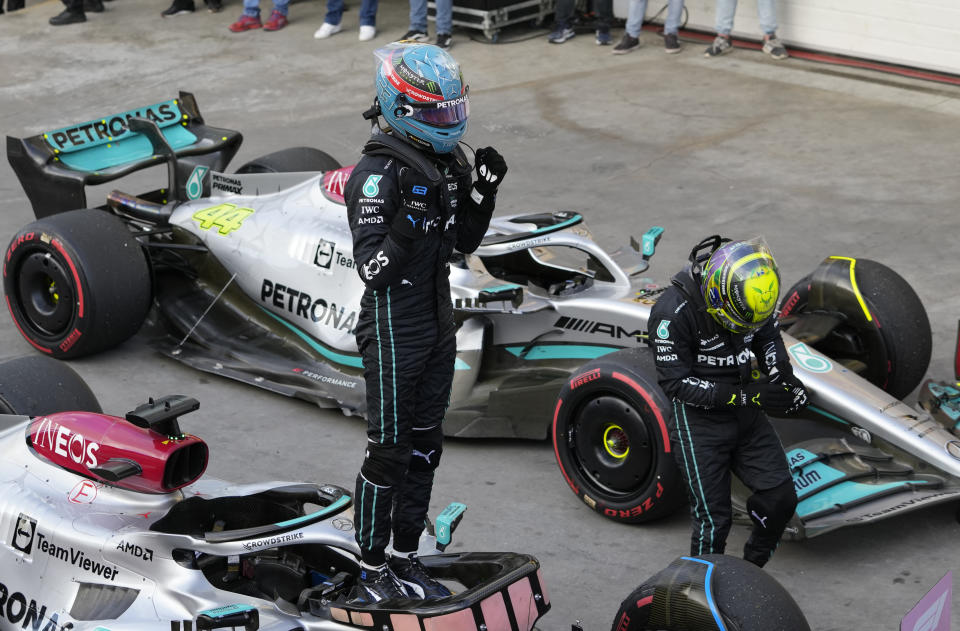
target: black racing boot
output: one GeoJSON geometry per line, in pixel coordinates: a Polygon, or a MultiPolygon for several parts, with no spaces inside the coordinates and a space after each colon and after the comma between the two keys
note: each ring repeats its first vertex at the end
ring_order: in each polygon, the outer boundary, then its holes
{"type": "Polygon", "coordinates": [[[49,19],[49,24],[56,26],[85,22],[86,18],[85,14],[82,10],[78,11],[68,8],[59,14],[49,19]]]}
{"type": "Polygon", "coordinates": [[[394,556],[389,558],[388,565],[405,589],[409,597],[427,600],[443,598],[451,595],[451,591],[442,584],[430,576],[426,569],[414,553],[408,556],[394,556]]]}
{"type": "Polygon", "coordinates": [[[361,567],[360,578],[351,594],[351,600],[364,603],[375,603],[386,600],[406,598],[406,594],[397,578],[386,564],[373,569],[361,567]]]}

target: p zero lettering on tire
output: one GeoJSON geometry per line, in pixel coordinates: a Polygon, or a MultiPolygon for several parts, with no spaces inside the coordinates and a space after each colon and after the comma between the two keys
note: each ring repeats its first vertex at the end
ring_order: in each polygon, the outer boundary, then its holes
{"type": "Polygon", "coordinates": [[[555,455],[562,474],[572,491],[593,510],[613,520],[629,523],[645,522],[669,514],[685,502],[686,498],[671,451],[668,429],[668,400],[652,376],[653,362],[647,349],[630,349],[614,353],[589,363],[571,377],[561,391],[555,410],[552,433],[555,455]]]}

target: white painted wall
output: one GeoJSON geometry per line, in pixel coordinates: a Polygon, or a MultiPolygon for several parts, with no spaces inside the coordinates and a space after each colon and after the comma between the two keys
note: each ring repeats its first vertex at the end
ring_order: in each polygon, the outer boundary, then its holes
{"type": "MultiPolygon", "coordinates": [[[[778,34],[788,47],[792,44],[816,50],[960,74],[960,0],[777,0],[778,34]]],[[[739,0],[734,25],[734,35],[755,39],[760,38],[755,0],[739,0]]],[[[689,15],[687,26],[695,30],[714,31],[714,0],[687,0],[686,5],[689,15]]],[[[647,17],[651,17],[666,5],[666,0],[648,0],[647,17]]],[[[615,16],[625,18],[628,10],[628,0],[614,0],[615,16]]]]}

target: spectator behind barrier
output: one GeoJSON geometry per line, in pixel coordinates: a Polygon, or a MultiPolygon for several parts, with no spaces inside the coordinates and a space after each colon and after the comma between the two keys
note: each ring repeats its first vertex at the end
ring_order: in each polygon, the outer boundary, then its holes
{"type": "MultiPolygon", "coordinates": [[[[705,57],[716,57],[732,51],[732,45],[730,37],[737,5],[737,0],[716,0],[716,28],[717,36],[711,45],[705,50],[705,57]]],[[[760,26],[763,33],[763,52],[776,59],[785,59],[789,56],[782,42],[776,37],[775,33],[777,26],[775,0],[757,0],[757,7],[760,26]]]]}
{"type": "MultiPolygon", "coordinates": [[[[65,8],[61,13],[49,19],[50,24],[55,26],[86,22],[86,12],[92,12],[97,13],[105,11],[102,0],[63,0],[65,8]]],[[[20,0],[20,5],[16,8],[22,8],[24,0],[20,0]]]]}
{"type": "MultiPolygon", "coordinates": [[[[612,50],[612,54],[625,54],[640,48],[642,44],[639,38],[646,12],[647,0],[630,0],[625,32],[621,40],[612,50]]],[[[678,53],[681,49],[678,38],[678,32],[680,25],[684,4],[683,0],[668,0],[667,13],[664,28],[664,44],[666,53],[678,53]]]]}
{"type": "MultiPolygon", "coordinates": [[[[24,0],[8,0],[7,5],[7,12],[11,12],[22,9],[25,5],[24,0]]],[[[2,0],[0,0],[0,14],[4,14],[3,4],[2,0]]]]}
{"type": "MultiPolygon", "coordinates": [[[[194,0],[174,0],[168,8],[161,12],[162,17],[170,17],[187,13],[191,13],[195,11],[195,4],[194,0]]],[[[204,0],[206,7],[210,13],[218,13],[222,8],[222,0],[204,0]]]]}
{"type": "MultiPolygon", "coordinates": [[[[342,16],[344,9],[344,0],[327,0],[327,11],[324,22],[318,30],[313,34],[316,39],[326,39],[342,30],[342,16]]],[[[359,16],[359,41],[371,41],[376,35],[376,14],[378,6],[378,0],[362,0],[359,16]]]]}
{"type": "Polygon", "coordinates": [[[260,16],[259,0],[243,0],[243,12],[240,18],[228,27],[231,32],[242,32],[262,28],[266,31],[276,31],[285,27],[288,23],[288,9],[290,0],[273,0],[273,7],[270,17],[266,23],[262,23],[260,16]]]}
{"type": "MultiPolygon", "coordinates": [[[[576,0],[557,0],[555,12],[555,26],[548,39],[549,43],[561,44],[575,37],[576,33],[573,27],[573,22],[576,0]]],[[[596,27],[596,44],[601,45],[611,45],[610,27],[613,17],[612,0],[594,0],[594,10],[597,14],[596,27]]]]}
{"type": "MultiPolygon", "coordinates": [[[[429,38],[427,24],[427,0],[410,0],[410,26],[408,31],[401,39],[405,41],[428,42],[429,38]]],[[[452,18],[453,0],[436,0],[436,46],[448,50],[452,44],[452,18]]]]}

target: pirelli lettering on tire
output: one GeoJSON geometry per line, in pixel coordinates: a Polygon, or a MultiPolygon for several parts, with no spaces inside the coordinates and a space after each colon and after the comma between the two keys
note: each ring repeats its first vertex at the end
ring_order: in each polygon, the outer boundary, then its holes
{"type": "Polygon", "coordinates": [[[571,389],[576,389],[576,388],[599,378],[601,374],[599,369],[595,369],[581,374],[574,377],[570,380],[570,385],[571,389]]]}

